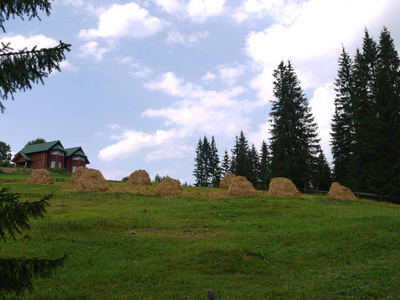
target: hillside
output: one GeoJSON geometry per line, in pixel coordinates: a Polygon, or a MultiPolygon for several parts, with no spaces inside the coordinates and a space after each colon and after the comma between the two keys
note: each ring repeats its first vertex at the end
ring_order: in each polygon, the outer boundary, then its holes
{"type": "Polygon", "coordinates": [[[214,289],[217,299],[333,299],[342,298],[355,299],[396,298],[400,293],[400,205],[365,200],[349,201],[328,199],[324,196],[304,195],[300,198],[268,198],[264,192],[253,198],[229,198],[226,190],[184,187],[184,196],[168,198],[154,195],[154,187],[133,187],[121,182],[109,182],[110,193],[78,193],[68,182],[68,177],[60,174],[54,185],[46,186],[24,184],[28,175],[0,174],[0,186],[10,186],[12,192],[21,193],[21,200],[38,200],[43,194],[54,193],[46,218],[31,221],[32,230],[24,232],[15,242],[10,241],[0,247],[2,257],[57,257],[70,253],[65,266],[49,279],[37,279],[34,293],[27,293],[23,299],[206,299],[208,288],[214,289]]]}

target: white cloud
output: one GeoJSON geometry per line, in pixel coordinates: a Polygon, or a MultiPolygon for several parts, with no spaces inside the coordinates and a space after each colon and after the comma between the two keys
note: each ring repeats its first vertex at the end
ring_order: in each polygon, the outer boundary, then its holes
{"type": "Polygon", "coordinates": [[[84,6],[84,4],[83,0],[55,0],[55,4],[58,5],[70,6],[75,7],[80,7],[84,6]]]}
{"type": "Polygon", "coordinates": [[[119,129],[123,128],[118,124],[116,122],[115,124],[111,124],[106,127],[113,130],[119,129]]]}
{"type": "Polygon", "coordinates": [[[165,118],[165,126],[176,126],[183,129],[187,134],[191,134],[195,132],[206,134],[211,132],[214,134],[221,134],[232,137],[242,129],[249,128],[251,119],[247,116],[256,109],[266,104],[266,101],[259,101],[239,100],[236,98],[244,92],[243,87],[233,87],[229,89],[220,91],[205,90],[200,86],[183,80],[177,77],[174,73],[169,72],[164,74],[159,80],[150,82],[145,85],[149,90],[159,90],[174,97],[181,98],[172,105],[166,108],[160,109],[148,109],[143,114],[144,116],[165,118]]]}
{"type": "Polygon", "coordinates": [[[183,35],[179,32],[175,30],[170,32],[169,32],[167,37],[165,41],[167,45],[175,44],[179,43],[185,46],[189,47],[199,43],[199,40],[202,39],[206,38],[209,34],[208,30],[203,32],[198,32],[188,35],[183,35]]]}
{"type": "Polygon", "coordinates": [[[314,90],[313,97],[310,101],[309,105],[317,123],[319,127],[319,135],[321,139],[321,145],[328,159],[331,160],[330,151],[330,146],[329,144],[331,136],[330,137],[331,127],[331,120],[333,116],[335,108],[334,106],[335,92],[333,84],[328,84],[314,90]]]}
{"type": "Polygon", "coordinates": [[[215,74],[208,71],[207,71],[206,75],[205,75],[200,79],[203,81],[211,81],[215,80],[215,79],[217,76],[215,74]]]}
{"type": "Polygon", "coordinates": [[[168,131],[158,130],[153,134],[146,134],[146,133],[133,130],[125,130],[122,135],[111,137],[115,140],[119,140],[116,143],[101,150],[98,156],[101,160],[109,162],[116,160],[124,160],[133,156],[144,156],[145,161],[150,162],[162,159],[181,158],[187,150],[187,147],[181,144],[182,134],[178,131],[172,129],[168,131]]]}
{"type": "Polygon", "coordinates": [[[189,0],[188,2],[177,0],[155,0],[156,4],[162,7],[164,11],[168,13],[177,17],[187,17],[191,18],[194,22],[205,22],[208,18],[218,16],[222,14],[224,10],[225,0],[189,0]]]}
{"type": "Polygon", "coordinates": [[[126,66],[130,67],[133,71],[131,72],[134,77],[139,79],[140,78],[145,78],[149,76],[153,71],[153,70],[146,66],[141,62],[137,60],[132,57],[125,57],[121,59],[120,58],[116,60],[117,62],[126,66]]]}
{"type": "Polygon", "coordinates": [[[99,18],[98,29],[80,30],[79,37],[87,39],[92,39],[100,37],[103,38],[110,38],[132,37],[141,38],[155,34],[161,30],[162,26],[161,22],[158,18],[150,16],[147,10],[138,6],[136,3],[133,2],[123,5],[114,4],[110,9],[100,14],[99,18]]]}
{"type": "Polygon", "coordinates": [[[22,49],[26,48],[30,50],[35,46],[37,46],[37,49],[48,48],[54,47],[58,45],[57,41],[51,38],[47,37],[43,35],[35,35],[27,37],[25,37],[21,35],[14,35],[16,36],[5,37],[1,39],[0,38],[0,43],[2,43],[6,44],[10,43],[10,47],[14,49],[14,51],[22,50],[22,49]]]}
{"type": "Polygon", "coordinates": [[[79,55],[81,58],[85,58],[92,57],[97,61],[101,61],[103,59],[103,55],[111,50],[109,49],[111,48],[102,48],[100,47],[98,42],[94,41],[91,41],[84,44],[80,47],[80,51],[79,55]]]}
{"type": "Polygon", "coordinates": [[[223,82],[229,85],[234,85],[237,79],[237,78],[243,75],[245,71],[245,67],[244,65],[240,65],[236,67],[220,67],[219,70],[219,74],[223,82]]]}

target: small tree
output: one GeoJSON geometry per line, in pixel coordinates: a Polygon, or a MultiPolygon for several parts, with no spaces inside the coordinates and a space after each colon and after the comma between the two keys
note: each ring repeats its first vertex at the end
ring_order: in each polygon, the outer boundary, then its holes
{"type": "Polygon", "coordinates": [[[227,150],[225,150],[225,151],[222,162],[221,163],[221,171],[224,175],[231,172],[231,163],[229,155],[227,150]]]}
{"type": "Polygon", "coordinates": [[[271,181],[271,176],[270,157],[268,147],[266,142],[264,141],[263,140],[261,148],[260,161],[259,174],[259,178],[260,186],[262,190],[268,190],[270,179],[271,181]]]}
{"type": "MultiPolygon", "coordinates": [[[[31,258],[33,259],[10,258],[6,259],[0,258],[0,296],[3,297],[7,294],[19,294],[27,289],[31,292],[33,288],[32,281],[33,277],[47,277],[53,273],[57,267],[63,265],[66,255],[58,259],[45,259],[31,258]]],[[[15,234],[20,234],[23,229],[31,229],[28,223],[29,217],[38,218],[42,218],[46,211],[44,207],[49,206],[50,195],[44,196],[41,200],[34,202],[18,202],[19,194],[9,192],[7,187],[0,190],[0,241],[5,242],[10,238],[15,239],[15,234]]]]}
{"type": "Polygon", "coordinates": [[[37,139],[29,141],[29,143],[28,141],[24,147],[26,147],[30,145],[40,144],[42,143],[46,143],[46,140],[42,138],[37,138],[37,139]]]}
{"type": "Polygon", "coordinates": [[[0,141],[0,166],[9,166],[11,158],[11,149],[9,145],[2,141],[0,141]]]}

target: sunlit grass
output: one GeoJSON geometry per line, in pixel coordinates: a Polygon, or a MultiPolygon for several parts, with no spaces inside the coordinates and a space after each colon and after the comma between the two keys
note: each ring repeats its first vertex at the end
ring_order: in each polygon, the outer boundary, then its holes
{"type": "Polygon", "coordinates": [[[64,268],[60,268],[52,278],[35,280],[35,291],[24,295],[23,299],[205,299],[207,288],[214,289],[218,299],[334,299],[342,298],[355,299],[396,298],[400,293],[400,208],[396,205],[365,200],[351,201],[329,199],[324,196],[305,195],[301,198],[271,199],[261,192],[258,197],[244,198],[230,198],[226,190],[185,187],[183,197],[163,197],[155,194],[155,186],[147,187],[130,186],[120,182],[109,182],[110,193],[79,193],[66,180],[47,186],[29,185],[17,180],[3,183],[22,195],[21,199],[36,200],[48,192],[54,195],[45,218],[31,221],[32,231],[26,231],[15,241],[10,241],[3,245],[1,255],[5,257],[58,257],[65,253],[70,253],[64,268]]]}

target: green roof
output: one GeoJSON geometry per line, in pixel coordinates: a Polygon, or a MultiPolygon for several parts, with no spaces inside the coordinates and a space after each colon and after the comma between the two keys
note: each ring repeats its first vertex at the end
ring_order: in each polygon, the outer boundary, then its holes
{"type": "Polygon", "coordinates": [[[87,157],[83,151],[81,147],[75,147],[71,148],[65,149],[66,153],[66,157],[73,155],[76,156],[74,155],[79,156],[77,155],[87,158],[87,157]]]}
{"type": "Polygon", "coordinates": [[[19,153],[29,154],[32,153],[41,152],[51,150],[49,149],[60,150],[65,151],[60,141],[58,140],[56,141],[55,141],[43,143],[38,144],[30,145],[22,149],[19,153]]]}

